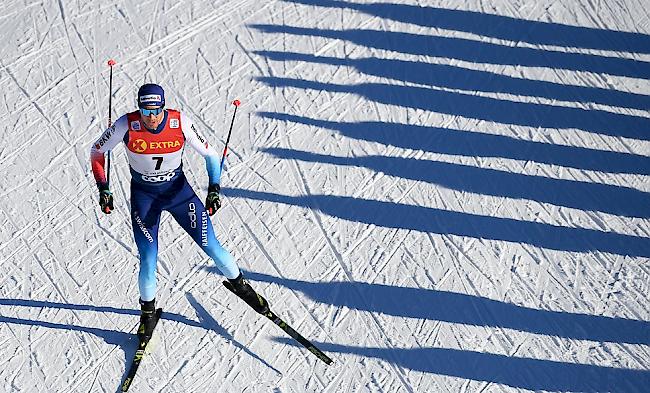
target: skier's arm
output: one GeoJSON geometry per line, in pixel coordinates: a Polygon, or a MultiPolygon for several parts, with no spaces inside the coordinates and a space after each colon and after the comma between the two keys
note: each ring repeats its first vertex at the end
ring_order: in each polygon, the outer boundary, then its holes
{"type": "Polygon", "coordinates": [[[220,166],[220,161],[218,157],[218,153],[213,146],[208,143],[207,138],[200,133],[198,131],[190,118],[181,113],[181,122],[184,135],[187,143],[195,150],[205,158],[207,171],[209,180],[209,186],[215,185],[219,186],[221,173],[220,166]]]}
{"type": "Polygon", "coordinates": [[[205,204],[208,215],[213,215],[221,206],[219,194],[220,192],[220,179],[221,173],[220,162],[217,151],[208,143],[206,138],[201,134],[197,130],[191,119],[181,113],[181,122],[184,135],[187,142],[191,146],[200,154],[205,158],[209,181],[208,188],[208,193],[205,204]]]}
{"type": "Polygon", "coordinates": [[[90,151],[91,166],[94,177],[98,187],[101,190],[108,189],[105,164],[104,153],[109,151],[122,141],[128,129],[127,116],[125,115],[117,120],[113,125],[105,130],[100,137],[92,145],[90,151]]]}

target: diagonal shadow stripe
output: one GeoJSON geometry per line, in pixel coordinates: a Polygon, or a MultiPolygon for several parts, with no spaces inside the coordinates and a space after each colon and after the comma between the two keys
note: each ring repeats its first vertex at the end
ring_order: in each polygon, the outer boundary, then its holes
{"type": "MultiPolygon", "coordinates": [[[[432,347],[394,348],[360,347],[347,345],[313,342],[316,346],[326,352],[353,354],[365,358],[374,358],[384,360],[402,367],[431,374],[443,375],[478,381],[490,382],[533,391],[561,391],[594,393],[599,392],[645,392],[650,383],[650,371],[554,361],[457,349],[432,347]]],[[[294,342],[285,338],[276,338],[275,341],[288,345],[297,346],[294,342]]]]}
{"type": "Polygon", "coordinates": [[[549,45],[579,48],[642,53],[650,53],[650,36],[640,33],[571,25],[558,23],[528,20],[480,12],[419,5],[371,2],[358,3],[349,1],[331,0],[283,0],[286,2],[324,7],[349,9],[386,19],[427,27],[472,33],[481,36],[540,45],[549,45]]]}
{"type": "Polygon", "coordinates": [[[260,77],[256,79],[271,87],[282,88],[291,88],[354,94],[373,102],[417,109],[474,119],[521,126],[566,129],[576,129],[611,136],[650,140],[650,120],[644,117],[620,114],[599,110],[589,110],[544,104],[519,102],[413,86],[402,86],[379,83],[365,83],[345,85],[287,78],[267,77],[260,77]]]}
{"type": "Polygon", "coordinates": [[[650,79],[650,63],[631,59],[602,56],[591,54],[573,53],[517,46],[510,46],[461,38],[418,34],[402,32],[365,29],[349,29],[341,30],[306,28],[293,26],[261,24],[253,24],[249,27],[271,34],[285,34],[327,38],[347,41],[361,46],[415,55],[439,57],[476,63],[561,69],[646,79],[650,79]]]}
{"type": "Polygon", "coordinates": [[[536,309],[482,297],[453,292],[421,288],[403,287],[372,283],[343,281],[309,282],[253,272],[245,272],[247,279],[278,284],[294,291],[300,291],[314,301],[335,306],[393,316],[440,321],[475,326],[499,327],[536,334],[592,341],[650,345],[650,322],[646,321],[550,310],[536,309]]]}
{"type": "Polygon", "coordinates": [[[485,195],[529,200],[561,206],[590,211],[598,211],[628,217],[650,218],[650,194],[631,188],[604,184],[552,178],[515,173],[460,164],[399,157],[377,156],[342,157],[281,148],[261,149],[277,158],[355,167],[364,167],[393,176],[435,184],[449,189],[485,195]]]}
{"type": "Polygon", "coordinates": [[[646,95],[601,88],[571,85],[539,80],[534,80],[508,76],[491,72],[476,70],[449,65],[393,59],[383,59],[375,57],[354,59],[319,56],[289,52],[265,51],[256,51],[255,54],[277,61],[299,61],[322,64],[353,67],[363,74],[414,83],[444,88],[510,94],[522,96],[531,96],[570,102],[592,103],[643,110],[650,110],[650,96],[646,95]]]}
{"type": "Polygon", "coordinates": [[[314,209],[333,217],[383,227],[415,230],[422,232],[444,234],[528,244],[533,246],[561,251],[590,252],[598,251],[621,255],[650,257],[650,243],[648,238],[582,228],[572,228],[542,223],[495,217],[445,210],[441,209],[343,196],[323,195],[291,196],[234,188],[236,189],[222,189],[226,196],[264,201],[314,209]]]}
{"type": "Polygon", "coordinates": [[[506,136],[471,131],[407,124],[373,121],[349,122],[336,122],[274,112],[257,112],[261,117],[302,124],[336,131],[343,135],[351,138],[416,150],[470,157],[498,157],[556,165],[573,168],[614,173],[624,173],[650,175],[650,157],[635,154],[601,150],[518,139],[506,136]]]}

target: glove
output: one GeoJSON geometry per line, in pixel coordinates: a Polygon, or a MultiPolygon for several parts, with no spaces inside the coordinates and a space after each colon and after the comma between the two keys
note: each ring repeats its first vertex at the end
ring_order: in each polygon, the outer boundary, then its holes
{"type": "Polygon", "coordinates": [[[206,198],[205,206],[207,211],[210,216],[214,215],[221,206],[221,202],[219,196],[220,188],[219,184],[213,184],[208,187],[208,194],[206,198]]]}
{"type": "Polygon", "coordinates": [[[103,213],[108,214],[114,209],[113,198],[112,193],[106,188],[100,188],[99,200],[99,204],[103,213]]]}

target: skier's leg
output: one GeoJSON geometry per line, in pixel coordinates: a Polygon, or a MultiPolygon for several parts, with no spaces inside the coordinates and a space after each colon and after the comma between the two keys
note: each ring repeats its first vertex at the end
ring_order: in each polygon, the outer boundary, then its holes
{"type": "Polygon", "coordinates": [[[220,271],[227,277],[236,293],[258,312],[265,315],[269,310],[268,302],[262,296],[255,292],[248,282],[244,278],[230,253],[223,248],[215,236],[211,221],[202,202],[198,198],[187,182],[183,191],[178,194],[181,202],[168,209],[176,220],[192,237],[195,241],[215,262],[220,271]]]}
{"type": "Polygon", "coordinates": [[[156,294],[156,272],[158,248],[158,232],[161,210],[156,204],[152,196],[136,187],[131,187],[131,213],[132,225],[135,241],[138,249],[140,260],[140,267],[138,281],[140,296],[141,301],[147,302],[154,301],[156,294]]]}
{"type": "Polygon", "coordinates": [[[170,212],[175,219],[188,233],[207,255],[211,257],[224,276],[230,279],[234,279],[240,275],[240,271],[232,256],[220,243],[216,238],[210,218],[203,204],[192,190],[192,198],[169,209],[170,212]]]}

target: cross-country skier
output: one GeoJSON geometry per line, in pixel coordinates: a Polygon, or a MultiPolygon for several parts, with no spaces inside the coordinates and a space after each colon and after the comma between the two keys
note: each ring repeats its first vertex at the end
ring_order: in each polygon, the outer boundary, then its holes
{"type": "Polygon", "coordinates": [[[219,196],[221,171],[217,152],[197,130],[191,120],[185,115],[173,109],[165,109],[165,93],[161,86],[154,84],[145,84],[140,87],[137,98],[139,110],[123,115],[101,135],[91,148],[91,166],[99,191],[99,202],[102,212],[110,214],[114,207],[113,200],[106,178],[104,154],[123,141],[126,146],[131,175],[131,216],[133,231],[139,253],[140,267],[138,280],[140,296],[141,314],[138,336],[142,339],[150,338],[154,325],[159,222],[162,210],[170,212],[175,219],[192,237],[202,250],[212,258],[221,272],[229,279],[238,294],[258,312],[263,314],[269,311],[267,301],[255,292],[242,275],[232,256],[224,249],[216,238],[209,216],[214,214],[221,205],[219,196]],[[205,158],[209,180],[208,193],[204,206],[188,183],[182,168],[182,156],[186,143],[205,158]]]}

